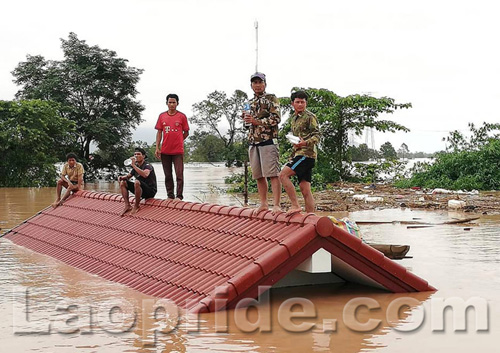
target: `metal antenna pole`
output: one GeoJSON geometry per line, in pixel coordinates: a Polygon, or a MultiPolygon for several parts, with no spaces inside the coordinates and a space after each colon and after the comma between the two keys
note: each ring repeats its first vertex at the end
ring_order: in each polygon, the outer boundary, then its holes
{"type": "Polygon", "coordinates": [[[255,72],[258,72],[258,21],[255,21],[254,24],[256,32],[256,47],[255,52],[256,50],[256,57],[255,72]]]}

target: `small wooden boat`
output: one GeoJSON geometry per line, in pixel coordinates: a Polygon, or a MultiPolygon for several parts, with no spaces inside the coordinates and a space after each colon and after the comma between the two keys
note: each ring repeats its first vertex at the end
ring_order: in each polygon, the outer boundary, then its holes
{"type": "Polygon", "coordinates": [[[406,255],[410,249],[410,245],[404,245],[382,244],[368,244],[377,250],[381,252],[387,257],[391,259],[401,259],[406,258],[406,255]]]}

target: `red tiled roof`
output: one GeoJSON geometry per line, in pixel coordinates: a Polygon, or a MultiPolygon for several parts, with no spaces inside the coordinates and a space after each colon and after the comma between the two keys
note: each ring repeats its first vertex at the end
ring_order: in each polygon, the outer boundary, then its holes
{"type": "Polygon", "coordinates": [[[152,199],[148,200],[137,214],[119,217],[124,205],[121,195],[80,191],[56,209],[47,208],[11,230],[5,237],[17,244],[53,257],[73,266],[126,285],[150,295],[168,298],[180,306],[195,311],[211,311],[233,307],[244,297],[257,297],[259,286],[274,284],[318,250],[324,248],[352,268],[392,292],[410,292],[435,290],[427,282],[414,275],[379,252],[333,224],[329,218],[306,214],[297,214],[287,218],[284,213],[273,215],[269,212],[262,212],[256,217],[251,216],[253,210],[246,208],[152,199]],[[215,297],[227,299],[215,301],[215,297]]]}

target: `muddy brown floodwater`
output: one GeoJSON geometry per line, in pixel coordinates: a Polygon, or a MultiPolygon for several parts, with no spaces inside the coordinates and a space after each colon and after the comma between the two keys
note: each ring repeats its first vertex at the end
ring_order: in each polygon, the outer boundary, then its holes
{"type": "MultiPolygon", "coordinates": [[[[151,306],[155,299],[127,287],[78,270],[49,257],[32,252],[0,237],[0,339],[2,352],[340,352],[499,352],[500,330],[500,216],[488,210],[474,213],[479,219],[468,225],[442,223],[453,219],[470,217],[471,213],[449,211],[439,207],[429,209],[414,207],[398,208],[383,205],[351,208],[355,212],[317,212],[323,215],[334,215],[372,224],[362,223],[361,230],[366,242],[411,245],[409,257],[398,262],[439,289],[433,293],[395,294],[353,284],[272,289],[267,297],[262,297],[256,307],[202,315],[198,318],[181,315],[178,321],[174,312],[165,320],[165,313],[160,313],[156,321],[151,314],[151,306]],[[307,317],[286,318],[281,310],[291,299],[311,306],[307,317]],[[406,223],[417,220],[435,225],[427,228],[408,229],[406,223]],[[350,313],[353,303],[361,303],[353,317],[350,313]],[[394,308],[403,304],[403,309],[394,315],[394,308]],[[109,308],[120,307],[109,317],[109,308]]],[[[220,166],[199,164],[186,166],[186,200],[239,206],[243,198],[223,193],[223,177],[232,171],[220,166]]],[[[55,196],[52,188],[0,189],[0,228],[9,229],[49,205],[55,196]]],[[[116,183],[86,184],[87,189],[114,192],[119,191],[116,183]]],[[[156,166],[160,188],[157,198],[166,197],[161,168],[156,166]]],[[[323,195],[317,204],[334,203],[323,195]]]]}

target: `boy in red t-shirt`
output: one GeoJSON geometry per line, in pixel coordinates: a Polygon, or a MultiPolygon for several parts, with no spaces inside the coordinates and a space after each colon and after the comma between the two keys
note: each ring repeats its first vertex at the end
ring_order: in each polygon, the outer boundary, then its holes
{"type": "Polygon", "coordinates": [[[155,127],[157,131],[156,140],[156,147],[155,154],[157,158],[161,159],[165,177],[165,184],[168,198],[172,199],[176,198],[182,201],[183,197],[183,169],[184,141],[189,134],[189,127],[187,117],[176,109],[178,105],[179,101],[178,95],[174,94],[169,94],[166,98],[166,103],[168,107],[168,111],[161,113],[155,127]],[[174,184],[172,170],[172,163],[174,166],[177,184],[176,197],[174,194],[174,184]]]}

